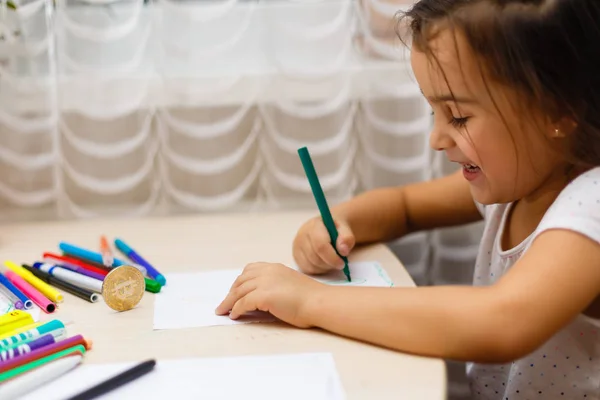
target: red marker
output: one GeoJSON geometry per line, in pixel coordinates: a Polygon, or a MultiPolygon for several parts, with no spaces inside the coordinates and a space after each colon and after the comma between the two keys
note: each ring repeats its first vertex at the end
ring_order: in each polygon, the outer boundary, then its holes
{"type": "Polygon", "coordinates": [[[4,362],[0,362],[0,373],[5,372],[12,369],[47,356],[73,347],[79,345],[83,345],[86,350],[90,350],[92,346],[92,341],[86,339],[81,335],[76,335],[32,351],[31,352],[4,362]]]}
{"type": "Polygon", "coordinates": [[[75,269],[79,268],[83,269],[105,276],[111,271],[105,269],[94,266],[77,259],[71,257],[58,255],[51,253],[44,253],[43,256],[44,262],[49,262],[49,263],[62,265],[68,268],[70,263],[75,269]]]}

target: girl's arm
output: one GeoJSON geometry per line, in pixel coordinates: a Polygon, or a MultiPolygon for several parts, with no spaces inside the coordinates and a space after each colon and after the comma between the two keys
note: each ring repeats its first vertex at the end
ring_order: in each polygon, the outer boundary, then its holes
{"type": "Polygon", "coordinates": [[[522,357],[531,352],[548,339],[590,304],[600,292],[600,244],[580,234],[566,230],[549,230],[539,235],[525,255],[494,285],[487,287],[471,287],[451,286],[411,288],[368,288],[327,286],[307,302],[303,314],[311,325],[346,336],[406,352],[437,357],[480,362],[508,362],[522,357]]]}
{"type": "Polygon", "coordinates": [[[462,170],[451,175],[439,179],[407,185],[408,186],[375,189],[361,194],[349,201],[333,207],[332,212],[334,218],[342,219],[348,223],[358,244],[389,241],[412,232],[447,226],[459,225],[477,221],[483,219],[473,200],[468,183],[462,176],[462,170]]]}

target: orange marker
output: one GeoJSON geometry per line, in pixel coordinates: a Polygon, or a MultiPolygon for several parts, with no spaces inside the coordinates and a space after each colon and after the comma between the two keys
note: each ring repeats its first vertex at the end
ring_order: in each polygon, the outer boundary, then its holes
{"type": "Polygon", "coordinates": [[[103,235],[100,240],[100,252],[102,255],[103,264],[108,267],[112,267],[113,266],[114,258],[112,251],[105,236],[103,235]]]}

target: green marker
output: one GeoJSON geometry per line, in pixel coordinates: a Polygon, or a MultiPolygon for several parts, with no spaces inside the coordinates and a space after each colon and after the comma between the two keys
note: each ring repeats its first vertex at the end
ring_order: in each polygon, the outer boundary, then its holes
{"type": "Polygon", "coordinates": [[[298,150],[299,155],[306,175],[312,190],[312,192],[320,212],[323,221],[329,234],[333,246],[336,252],[344,261],[344,267],[343,271],[349,281],[351,282],[351,280],[347,257],[340,255],[336,247],[338,233],[325,197],[313,164],[307,148],[303,147],[298,150]]]}
{"type": "Polygon", "coordinates": [[[0,382],[3,382],[14,377],[43,365],[67,355],[78,352],[84,355],[86,351],[84,346],[80,345],[77,345],[70,348],[49,355],[31,362],[9,370],[0,374],[0,382]]]}
{"type": "Polygon", "coordinates": [[[145,277],[145,290],[152,293],[156,293],[160,292],[161,288],[162,287],[160,283],[152,279],[148,278],[145,277]]]}

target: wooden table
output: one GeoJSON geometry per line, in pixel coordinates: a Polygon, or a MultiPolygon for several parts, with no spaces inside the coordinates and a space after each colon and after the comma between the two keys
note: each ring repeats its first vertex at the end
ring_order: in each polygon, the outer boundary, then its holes
{"type": "MultiPolygon", "coordinates": [[[[317,329],[307,330],[297,329],[281,323],[247,324],[201,328],[153,331],[153,294],[147,292],[137,308],[123,313],[114,312],[102,302],[92,304],[65,293],[65,300],[53,317],[72,324],[68,327],[69,335],[80,333],[93,340],[93,348],[86,356],[86,363],[136,361],[152,357],[167,359],[195,356],[203,357],[298,352],[329,352],[333,354],[348,399],[397,399],[440,400],[446,398],[446,375],[443,360],[408,355],[333,335],[317,329]]],[[[127,242],[165,274],[176,272],[208,270],[223,268],[241,268],[250,262],[261,261],[292,263],[291,244],[299,225],[315,214],[301,212],[217,214],[160,218],[30,223],[3,225],[0,230],[0,253],[3,259],[20,263],[38,261],[44,251],[58,252],[58,242],[66,241],[92,249],[98,249],[100,235],[105,234],[111,241],[118,236],[127,242]]],[[[413,281],[395,256],[383,244],[360,249],[352,254],[351,260],[378,260],[397,286],[414,286],[413,281]]]]}

